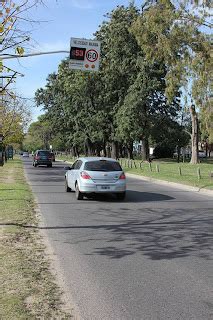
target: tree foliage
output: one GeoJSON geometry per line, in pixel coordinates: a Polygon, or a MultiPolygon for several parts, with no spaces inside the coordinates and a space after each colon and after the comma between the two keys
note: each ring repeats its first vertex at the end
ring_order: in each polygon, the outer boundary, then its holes
{"type": "Polygon", "coordinates": [[[143,144],[143,159],[149,159],[149,142],[156,144],[163,142],[173,145],[177,144],[182,145],[187,144],[189,137],[184,131],[183,125],[180,125],[180,113],[185,95],[191,101],[186,105],[190,108],[195,105],[194,112],[197,113],[198,107],[202,108],[202,125],[205,129],[206,134],[210,137],[211,117],[205,113],[209,106],[210,79],[209,75],[210,65],[210,46],[209,37],[199,28],[203,26],[208,27],[208,10],[203,13],[200,6],[196,2],[192,5],[187,2],[182,2],[177,6],[169,0],[147,1],[141,10],[132,3],[127,7],[119,6],[105,16],[105,20],[95,34],[96,39],[101,40],[101,63],[99,73],[93,73],[69,70],[68,60],[63,60],[59,66],[57,74],[50,74],[47,79],[46,86],[37,90],[35,97],[37,105],[43,107],[51,132],[52,137],[63,137],[64,147],[72,150],[76,155],[80,152],[87,154],[100,154],[101,149],[106,154],[114,157],[123,156],[126,152],[132,157],[133,142],[142,140],[143,144]],[[194,5],[196,9],[195,13],[191,10],[194,5]]]}
{"type": "Polygon", "coordinates": [[[6,144],[14,142],[21,143],[24,136],[25,120],[29,118],[29,111],[26,105],[26,102],[13,91],[10,89],[10,85],[16,81],[16,78],[22,74],[17,71],[9,68],[6,59],[8,55],[15,55],[18,57],[23,55],[27,46],[29,47],[30,31],[26,30],[26,22],[31,26],[35,21],[29,19],[28,13],[32,7],[36,6],[42,2],[42,0],[27,0],[19,1],[5,0],[0,2],[0,15],[1,19],[0,24],[0,49],[1,53],[0,60],[0,99],[1,97],[0,106],[0,134],[3,134],[4,144],[6,144]]]}
{"type": "Polygon", "coordinates": [[[5,145],[13,143],[19,143],[19,144],[23,141],[24,135],[27,129],[28,123],[29,123],[31,119],[31,115],[29,109],[25,104],[23,99],[17,98],[14,99],[9,96],[6,96],[7,100],[5,100],[5,104],[4,111],[2,119],[3,126],[2,127],[2,132],[4,136],[4,141],[5,145]]]}
{"type": "MultiPolygon", "coordinates": [[[[202,8],[196,2],[192,5],[187,2],[181,2],[178,7],[169,0],[160,0],[146,7],[133,25],[132,30],[139,44],[143,49],[146,60],[151,62],[158,61],[163,61],[167,68],[165,79],[166,83],[166,88],[165,93],[169,101],[172,101],[178,90],[182,89],[182,94],[185,94],[187,106],[190,110],[192,118],[193,129],[196,125],[197,113],[197,108],[202,108],[210,98],[209,94],[210,80],[209,68],[211,63],[210,46],[209,36],[201,31],[200,27],[205,25],[207,27],[211,25],[206,21],[208,14],[208,9],[202,8]]],[[[198,162],[198,130],[193,130],[192,139],[192,163],[198,162]]],[[[204,3],[208,6],[208,1],[204,3]]]]}

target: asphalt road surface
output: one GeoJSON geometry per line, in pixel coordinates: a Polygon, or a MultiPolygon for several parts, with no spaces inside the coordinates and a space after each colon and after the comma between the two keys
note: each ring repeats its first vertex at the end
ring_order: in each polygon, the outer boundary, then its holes
{"type": "Polygon", "coordinates": [[[34,168],[31,163],[31,159],[24,159],[25,167],[28,177],[39,204],[43,217],[46,231],[50,242],[59,260],[61,269],[74,304],[79,311],[81,319],[98,320],[195,320],[202,320],[213,319],[213,264],[212,235],[213,197],[195,193],[131,178],[127,179],[128,187],[127,198],[124,202],[118,201],[112,197],[100,197],[81,201],[75,200],[75,193],[66,193],[64,187],[64,164],[59,162],[54,163],[53,168],[40,167],[34,168]]]}

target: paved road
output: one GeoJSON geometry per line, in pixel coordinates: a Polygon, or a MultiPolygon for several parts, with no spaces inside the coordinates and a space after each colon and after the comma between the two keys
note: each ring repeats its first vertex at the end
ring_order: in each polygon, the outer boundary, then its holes
{"type": "Polygon", "coordinates": [[[202,320],[213,319],[213,265],[212,234],[213,198],[208,196],[134,179],[128,179],[128,192],[127,199],[123,202],[119,202],[111,197],[77,201],[73,193],[64,193],[64,177],[63,164],[56,162],[53,168],[40,167],[32,168],[30,160],[24,160],[27,174],[33,189],[36,195],[44,218],[46,231],[56,254],[60,260],[61,268],[74,303],[79,308],[81,319],[98,320],[181,320],[202,320]]]}

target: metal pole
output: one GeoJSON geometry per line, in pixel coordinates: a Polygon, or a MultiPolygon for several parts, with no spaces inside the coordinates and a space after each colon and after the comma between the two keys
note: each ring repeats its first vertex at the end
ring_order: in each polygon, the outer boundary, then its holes
{"type": "Polygon", "coordinates": [[[63,50],[58,50],[60,51],[55,51],[39,52],[32,53],[20,55],[3,54],[0,57],[1,60],[12,59],[16,59],[29,57],[41,55],[53,54],[64,53],[69,53],[69,51],[63,50]]]}

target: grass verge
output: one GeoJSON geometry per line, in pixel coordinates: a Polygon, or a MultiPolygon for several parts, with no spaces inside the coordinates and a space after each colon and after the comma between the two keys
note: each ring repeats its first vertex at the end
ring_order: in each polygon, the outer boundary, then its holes
{"type": "Polygon", "coordinates": [[[213,177],[211,177],[211,171],[213,174],[213,164],[210,162],[201,163],[196,165],[193,165],[189,163],[177,163],[171,160],[164,161],[160,161],[154,160],[151,164],[137,160],[133,161],[132,163],[122,159],[120,162],[126,172],[137,174],[139,175],[161,180],[178,183],[191,186],[200,188],[204,188],[213,190],[213,177]]]}
{"type": "Polygon", "coordinates": [[[32,193],[25,179],[22,162],[19,160],[10,160],[2,167],[0,167],[0,199],[1,249],[0,247],[1,257],[0,271],[2,284],[0,295],[1,304],[0,313],[0,319],[70,319],[73,317],[65,312],[61,300],[61,292],[55,282],[54,277],[49,270],[50,265],[45,255],[45,249],[37,228],[38,224],[38,218],[36,217],[35,204],[32,193]]]}
{"type": "MultiPolygon", "coordinates": [[[[213,158],[210,159],[203,159],[201,163],[194,165],[186,162],[184,163],[177,163],[175,159],[169,159],[155,160],[150,164],[146,162],[141,162],[141,160],[136,160],[120,159],[120,162],[125,172],[137,174],[139,175],[161,180],[183,184],[200,188],[204,188],[208,189],[213,190],[213,177],[210,175],[213,174],[213,158]]],[[[57,159],[62,160],[73,162],[75,159],[69,156],[57,156],[57,159]]]]}

